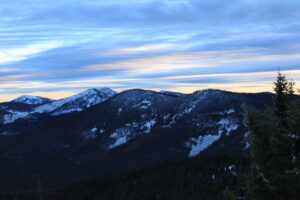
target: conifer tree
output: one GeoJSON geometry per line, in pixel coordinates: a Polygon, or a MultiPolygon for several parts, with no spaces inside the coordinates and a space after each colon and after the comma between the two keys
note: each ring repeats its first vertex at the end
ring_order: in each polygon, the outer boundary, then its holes
{"type": "Polygon", "coordinates": [[[280,120],[280,124],[281,126],[286,127],[287,125],[287,107],[287,95],[288,91],[293,91],[292,85],[288,83],[285,76],[279,72],[277,78],[276,82],[274,82],[275,86],[274,90],[276,94],[275,99],[275,113],[279,120],[280,120]],[[291,88],[287,87],[290,86],[291,88]]]}
{"type": "Polygon", "coordinates": [[[246,125],[250,132],[249,141],[251,145],[251,160],[252,162],[251,171],[247,185],[249,198],[257,200],[263,199],[282,200],[296,200],[299,194],[300,189],[299,184],[300,180],[299,175],[299,153],[300,105],[297,100],[293,100],[294,94],[294,83],[286,80],[285,76],[278,72],[278,75],[274,89],[276,93],[274,101],[274,106],[263,111],[255,111],[250,109],[246,109],[246,125]]]}

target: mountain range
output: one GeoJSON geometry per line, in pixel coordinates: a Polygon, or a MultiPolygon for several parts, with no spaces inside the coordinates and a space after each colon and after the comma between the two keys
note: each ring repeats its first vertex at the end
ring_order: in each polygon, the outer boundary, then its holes
{"type": "Polygon", "coordinates": [[[273,93],[237,93],[212,89],[202,90],[189,94],[176,93],[165,91],[158,92],[138,89],[128,90],[118,93],[108,88],[90,89],[76,95],[60,100],[52,100],[40,97],[22,96],[10,102],[0,103],[0,188],[4,191],[12,188],[22,190],[35,188],[37,180],[42,180],[43,184],[49,188],[58,186],[69,182],[87,179],[100,175],[130,171],[168,160],[178,160],[193,157],[207,157],[219,155],[225,155],[240,154],[247,151],[248,145],[244,138],[247,133],[243,119],[243,103],[255,108],[262,108],[272,103],[273,93]]]}

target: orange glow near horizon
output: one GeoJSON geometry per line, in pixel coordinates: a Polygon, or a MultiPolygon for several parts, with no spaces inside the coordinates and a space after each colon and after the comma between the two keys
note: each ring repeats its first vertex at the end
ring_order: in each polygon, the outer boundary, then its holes
{"type": "MultiPolygon", "coordinates": [[[[119,92],[129,89],[136,88],[142,83],[146,82],[150,85],[155,83],[157,86],[163,85],[166,87],[145,87],[141,89],[144,89],[157,91],[164,90],[185,93],[191,93],[195,91],[209,88],[225,90],[235,92],[246,92],[250,93],[261,92],[273,92],[273,83],[276,78],[277,72],[273,71],[268,72],[240,73],[209,74],[199,75],[192,75],[172,76],[149,79],[115,79],[111,78],[107,79],[92,79],[76,81],[69,81],[52,83],[34,82],[11,82],[0,84],[0,102],[6,102],[14,99],[22,95],[29,95],[40,96],[56,100],[59,99],[74,95],[84,90],[85,89],[73,89],[80,87],[84,88],[101,87],[109,87],[119,92]],[[225,83],[182,83],[181,80],[185,80],[190,78],[194,79],[209,78],[225,78],[232,81],[225,83]],[[44,88],[51,88],[57,91],[45,92],[30,92],[26,93],[4,94],[1,92],[5,92],[5,87],[14,87],[22,89],[28,89],[40,91],[44,88]],[[126,87],[117,81],[133,81],[137,87],[126,87]],[[61,90],[62,86],[66,89],[61,90]]],[[[296,89],[300,84],[300,70],[281,71],[286,75],[287,79],[293,79],[296,84],[296,89]]]]}
{"type": "MultiPolygon", "coordinates": [[[[144,89],[158,91],[162,90],[166,90],[175,92],[188,93],[192,93],[198,90],[207,89],[211,88],[214,89],[218,89],[235,92],[249,93],[266,92],[273,92],[273,87],[272,82],[268,83],[258,83],[254,84],[252,83],[248,83],[240,84],[242,83],[226,84],[205,84],[193,85],[193,84],[171,88],[162,89],[150,88],[146,88],[144,89]]],[[[76,94],[84,90],[79,90],[75,91],[69,90],[71,91],[65,91],[43,92],[38,92],[18,94],[0,94],[0,102],[7,102],[12,100],[20,96],[24,95],[28,95],[39,96],[49,98],[55,100],[56,100],[68,97],[76,94]]],[[[296,88],[299,84],[300,86],[300,81],[295,81],[296,83],[296,88]]],[[[117,89],[115,90],[118,92],[122,92],[123,90],[117,89]]],[[[129,89],[134,89],[132,88],[126,88],[124,90],[129,89]]]]}

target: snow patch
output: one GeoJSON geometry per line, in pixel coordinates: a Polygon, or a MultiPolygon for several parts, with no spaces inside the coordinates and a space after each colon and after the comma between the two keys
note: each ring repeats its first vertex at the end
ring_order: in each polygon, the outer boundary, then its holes
{"type": "MultiPolygon", "coordinates": [[[[250,149],[250,143],[247,142],[247,139],[245,142],[245,145],[243,149],[244,151],[248,149],[249,147],[250,149]]],[[[249,130],[248,132],[245,133],[244,136],[246,139],[250,134],[249,130]]]]}
{"type": "Polygon", "coordinates": [[[181,115],[189,113],[193,112],[192,111],[200,101],[202,99],[198,99],[200,100],[195,101],[190,104],[188,108],[185,109],[181,115]]]}
{"type": "Polygon", "coordinates": [[[289,137],[293,139],[299,139],[300,138],[299,135],[293,134],[289,133],[291,134],[288,134],[288,138],[289,137]]]}
{"type": "Polygon", "coordinates": [[[3,116],[3,124],[7,124],[12,123],[18,119],[23,118],[29,115],[29,113],[27,112],[19,112],[11,110],[7,111],[11,113],[9,114],[7,114],[3,116]]]}
{"type": "Polygon", "coordinates": [[[82,134],[85,140],[86,139],[87,140],[96,138],[97,137],[97,133],[98,129],[96,127],[91,129],[90,130],[85,132],[82,134]]]}
{"type": "Polygon", "coordinates": [[[143,110],[148,109],[152,104],[151,99],[146,99],[144,100],[140,103],[132,107],[137,108],[138,108],[138,107],[143,110]]]}
{"type": "Polygon", "coordinates": [[[229,110],[224,111],[224,113],[229,114],[231,114],[237,112],[233,109],[229,109],[229,110]]]}
{"type": "Polygon", "coordinates": [[[177,118],[179,118],[177,114],[173,115],[173,116],[170,122],[169,123],[162,126],[164,128],[171,128],[173,124],[174,125],[176,122],[177,118]]]}
{"type": "Polygon", "coordinates": [[[189,142],[187,144],[188,147],[191,147],[191,149],[189,153],[189,157],[193,157],[197,155],[207,148],[221,137],[221,134],[217,134],[219,135],[211,135],[199,136],[199,137],[195,139],[196,138],[191,138],[189,142]]]}
{"type": "Polygon", "coordinates": [[[126,143],[127,141],[127,137],[126,136],[122,136],[122,137],[117,138],[114,144],[110,145],[109,148],[111,149],[115,147],[119,146],[126,143]]]}
{"type": "Polygon", "coordinates": [[[224,171],[227,171],[232,172],[230,173],[236,176],[237,174],[235,169],[236,169],[235,165],[230,165],[226,167],[225,166],[224,171]]]}
{"type": "Polygon", "coordinates": [[[150,132],[152,128],[156,123],[156,121],[157,120],[153,119],[149,121],[148,121],[144,124],[145,132],[146,133],[150,133],[150,132]]]}
{"type": "Polygon", "coordinates": [[[116,129],[110,136],[114,141],[114,143],[109,146],[110,149],[120,145],[124,144],[130,140],[136,138],[136,137],[141,135],[150,133],[152,131],[151,130],[156,123],[156,119],[152,119],[144,122],[138,122],[140,123],[135,122],[127,123],[121,128],[116,129]]]}
{"type": "Polygon", "coordinates": [[[99,133],[101,133],[101,134],[105,132],[105,130],[104,129],[100,129],[99,133]]]}
{"type": "Polygon", "coordinates": [[[51,115],[55,116],[63,114],[65,114],[73,112],[79,112],[83,110],[79,108],[72,108],[74,109],[69,109],[55,112],[51,115]]]}
{"type": "Polygon", "coordinates": [[[216,175],[212,174],[212,178],[211,176],[213,182],[215,182],[215,176],[216,175]]]}
{"type": "Polygon", "coordinates": [[[220,125],[219,130],[219,132],[222,132],[224,128],[226,131],[226,135],[229,136],[231,131],[233,131],[237,129],[238,127],[238,125],[234,122],[228,119],[221,119],[218,123],[219,127],[220,125]]]}
{"type": "Polygon", "coordinates": [[[236,112],[235,109],[230,109],[226,110],[222,112],[218,112],[219,115],[228,115],[236,112]]]}
{"type": "Polygon", "coordinates": [[[122,112],[122,108],[119,108],[118,110],[118,114],[120,114],[122,112]]]}
{"type": "Polygon", "coordinates": [[[96,128],[92,128],[91,131],[91,132],[96,133],[97,130],[99,130],[95,127],[96,128]]]}
{"type": "Polygon", "coordinates": [[[163,119],[166,120],[170,117],[170,113],[168,114],[163,116],[163,119]]]}
{"type": "Polygon", "coordinates": [[[115,132],[110,135],[110,139],[111,138],[115,140],[115,142],[109,146],[109,149],[111,149],[126,143],[129,139],[128,137],[131,133],[129,129],[127,128],[120,128],[116,130],[115,131],[115,132]]]}

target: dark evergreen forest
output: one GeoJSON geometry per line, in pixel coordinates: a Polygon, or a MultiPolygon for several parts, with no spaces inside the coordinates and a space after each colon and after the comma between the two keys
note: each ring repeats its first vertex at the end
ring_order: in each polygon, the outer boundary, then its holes
{"type": "Polygon", "coordinates": [[[63,200],[91,199],[108,200],[135,199],[140,200],[167,199],[178,199],[182,200],[187,199],[224,199],[224,193],[241,193],[240,189],[243,184],[243,177],[237,174],[243,174],[247,169],[248,163],[247,159],[241,156],[222,156],[224,157],[204,158],[196,158],[179,161],[168,161],[158,165],[140,170],[127,174],[111,175],[101,176],[94,179],[71,184],[56,190],[49,190],[43,189],[42,183],[37,182],[37,187],[36,191],[30,191],[15,193],[7,193],[1,195],[1,200],[28,200],[40,199],[63,200]]]}

